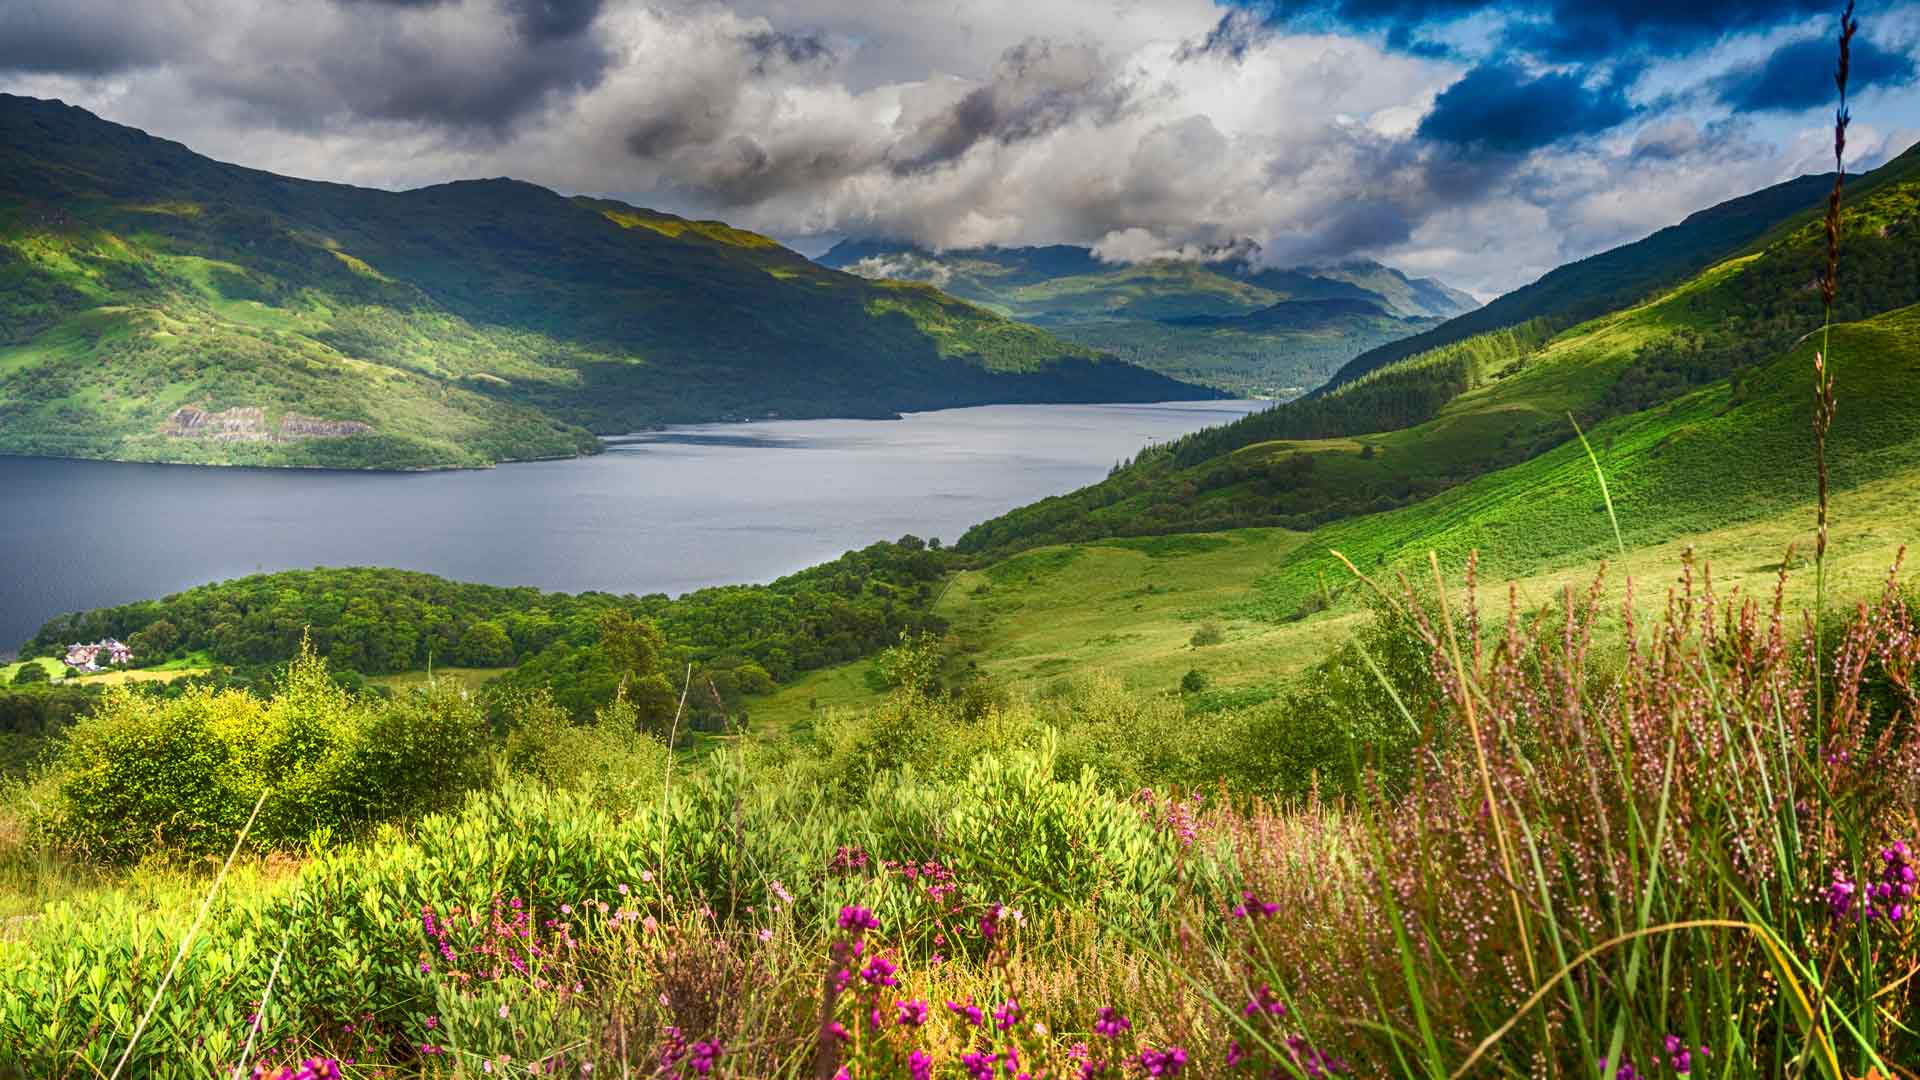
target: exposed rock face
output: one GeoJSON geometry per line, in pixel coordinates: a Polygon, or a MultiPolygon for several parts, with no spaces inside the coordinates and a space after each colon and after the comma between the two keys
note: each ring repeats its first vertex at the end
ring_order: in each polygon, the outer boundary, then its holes
{"type": "Polygon", "coordinates": [[[283,416],[279,426],[279,438],[283,441],[305,438],[337,438],[370,433],[374,430],[370,425],[357,421],[326,420],[290,413],[283,416]]]}
{"type": "Polygon", "coordinates": [[[268,424],[264,409],[257,407],[235,407],[213,413],[191,405],[181,407],[170,416],[162,432],[170,437],[203,439],[220,442],[290,442],[310,438],[338,438],[370,433],[374,430],[370,425],[357,421],[328,420],[289,413],[282,417],[276,428],[268,424]]]}
{"type": "Polygon", "coordinates": [[[209,412],[194,406],[183,406],[170,416],[165,432],[172,437],[189,437],[219,441],[263,441],[267,436],[264,410],[258,407],[237,407],[217,412],[209,412]]]}

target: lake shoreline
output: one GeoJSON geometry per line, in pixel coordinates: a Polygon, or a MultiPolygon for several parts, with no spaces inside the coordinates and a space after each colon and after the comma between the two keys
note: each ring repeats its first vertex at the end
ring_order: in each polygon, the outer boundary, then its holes
{"type": "Polygon", "coordinates": [[[1208,403],[1243,401],[1265,405],[1273,403],[1270,398],[1220,398],[1169,399],[1157,402],[1007,402],[872,415],[782,416],[720,419],[656,425],[613,434],[592,433],[599,446],[588,452],[503,458],[483,465],[368,466],[355,468],[327,465],[195,461],[165,458],[132,458],[12,452],[0,448],[0,459],[151,465],[222,470],[247,470],[271,473],[335,473],[349,475],[404,475],[491,471],[505,465],[589,459],[605,453],[608,447],[630,444],[660,433],[684,429],[830,421],[843,422],[902,422],[912,417],[985,408],[1165,408],[1208,403]]]}
{"type": "Polygon", "coordinates": [[[573,593],[592,591],[681,594],[713,585],[769,581],[875,542],[909,534],[955,540],[970,526],[1024,504],[1094,483],[1145,446],[1235,418],[1265,403],[1180,401],[1158,404],[983,406],[905,414],[891,422],[786,419],[667,427],[613,438],[601,454],[507,463],[511,468],[396,471],[181,465],[78,458],[0,456],[0,481],[23,512],[0,517],[0,647],[17,647],[55,615],[155,598],[213,581],[315,566],[378,566],[421,571],[452,580],[573,593]]]}

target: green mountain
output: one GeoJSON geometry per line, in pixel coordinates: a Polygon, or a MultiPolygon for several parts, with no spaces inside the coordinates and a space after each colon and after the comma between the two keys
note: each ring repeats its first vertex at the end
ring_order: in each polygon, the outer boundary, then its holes
{"type": "Polygon", "coordinates": [[[1387,364],[1479,334],[1545,318],[1563,327],[1621,307],[1666,286],[1670,286],[1747,247],[1784,219],[1818,203],[1832,184],[1832,174],[1805,176],[1710,207],[1641,240],[1554,269],[1538,280],[1424,332],[1364,352],[1342,368],[1328,385],[1348,382],[1387,364]]]}
{"type": "MultiPolygon", "coordinates": [[[[1819,215],[1829,179],[1794,181],[1688,219],[1693,223],[1736,220],[1753,240],[1675,285],[1655,287],[1593,315],[1628,275],[1589,270],[1690,262],[1671,229],[1650,249],[1635,244],[1575,265],[1587,276],[1549,274],[1558,303],[1524,308],[1529,319],[1455,339],[1374,368],[1311,396],[1151,449],[1099,485],[1017,510],[971,530],[959,544],[967,552],[1005,552],[1065,541],[1254,526],[1319,529],[1341,519],[1345,546],[1386,556],[1410,542],[1397,524],[1471,497],[1452,489],[1501,485],[1502,497],[1477,504],[1476,520],[1527,519],[1547,505],[1527,493],[1547,480],[1533,471],[1582,461],[1569,417],[1577,417],[1603,447],[1628,432],[1654,432],[1647,454],[1677,460],[1670,440],[1694,435],[1672,427],[1674,417],[1712,418],[1717,429],[1746,417],[1776,417],[1804,384],[1808,339],[1822,324],[1820,297],[1810,284],[1824,260],[1825,238],[1819,215]]],[[[1899,461],[1884,449],[1905,437],[1893,380],[1913,377],[1912,320],[1910,305],[1920,302],[1920,146],[1848,185],[1843,226],[1842,284],[1834,315],[1842,340],[1860,343],[1842,365],[1868,365],[1872,399],[1848,405],[1867,460],[1899,461]]],[[[1755,428],[1751,454],[1732,436],[1716,443],[1718,460],[1690,460],[1699,473],[1661,472],[1661,484],[1712,494],[1730,514],[1776,502],[1754,474],[1760,448],[1779,441],[1755,428]]],[[[1508,551],[1558,544],[1545,525],[1497,546],[1508,551]]],[[[1719,250],[1726,233],[1694,234],[1705,250],[1719,250]]],[[[1670,513],[1648,516],[1670,529],[1687,517],[1670,513]]],[[[1801,448],[1781,450],[1782,468],[1801,448]]]]}
{"type": "Polygon", "coordinates": [[[1131,264],[1104,263],[1087,248],[1071,246],[960,249],[936,253],[908,245],[876,241],[843,241],[821,258],[822,264],[878,279],[929,283],[962,298],[1176,378],[1202,382],[1239,393],[1289,397],[1316,385],[1361,351],[1437,326],[1438,321],[1474,309],[1475,300],[1432,279],[1413,279],[1377,263],[1358,259],[1327,268],[1263,268],[1240,256],[1208,262],[1165,260],[1131,264]],[[1284,305],[1325,301],[1349,302],[1345,308],[1285,309],[1284,305]]]}
{"type": "Polygon", "coordinates": [[[901,411],[1001,402],[1169,400],[1211,395],[915,283],[877,282],[823,268],[757,234],[598,199],[570,198],[512,179],[474,180],[396,193],[294,179],[225,164],[59,103],[0,94],[0,452],[145,460],[389,468],[460,466],[594,451],[594,435],[664,423],[767,416],[889,416],[901,411]]]}

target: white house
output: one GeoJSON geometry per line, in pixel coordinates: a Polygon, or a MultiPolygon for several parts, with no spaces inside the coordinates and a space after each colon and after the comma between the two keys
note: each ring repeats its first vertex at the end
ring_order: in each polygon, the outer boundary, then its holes
{"type": "Polygon", "coordinates": [[[70,645],[64,660],[67,666],[86,672],[101,671],[113,666],[125,666],[132,661],[132,653],[128,646],[113,637],[90,645],[77,643],[70,645]]]}

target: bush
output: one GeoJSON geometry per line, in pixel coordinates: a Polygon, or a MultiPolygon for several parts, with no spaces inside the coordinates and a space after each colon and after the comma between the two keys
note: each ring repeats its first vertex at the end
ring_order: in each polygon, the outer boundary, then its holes
{"type": "Polygon", "coordinates": [[[418,693],[393,701],[353,696],[333,682],[321,661],[308,652],[290,666],[281,687],[267,699],[243,690],[193,689],[167,700],[126,688],[110,689],[92,714],[71,725],[56,748],[53,766],[54,805],[38,827],[56,845],[92,860],[127,863],[150,853],[211,854],[227,850],[264,794],[249,842],[258,849],[298,847],[319,829],[340,833],[368,823],[416,814],[450,804],[484,779],[485,730],[478,709],[450,692],[418,693]]]}
{"type": "MultiPolygon", "coordinates": [[[[846,807],[823,806],[811,781],[725,753],[664,795],[611,809],[582,794],[513,779],[468,796],[459,809],[316,855],[295,877],[228,885],[129,1065],[131,1075],[164,1078],[225,1074],[246,1038],[251,1004],[284,944],[284,959],[258,1034],[263,1048],[291,1039],[302,1051],[419,1067],[418,1046],[440,1044],[454,1025],[463,1048],[581,1045],[584,1028],[605,1018],[579,1007],[661,954],[713,936],[801,972],[792,1000],[805,1008],[820,981],[811,942],[844,903],[884,910],[922,958],[935,949],[955,958],[982,950],[977,922],[1005,904],[1009,933],[1020,918],[1042,927],[1074,905],[1095,904],[1135,934],[1165,937],[1150,915],[1174,901],[1179,842],[1130,803],[1103,793],[1089,775],[1061,781],[1051,747],[1036,751],[982,756],[954,781],[891,773],[846,807]],[[567,954],[585,959],[559,1004],[512,959],[535,969],[554,962],[564,922],[567,954]],[[930,896],[917,870],[931,861],[953,876],[954,894],[930,896]],[[427,913],[450,932],[444,954],[423,931],[427,913]],[[564,1039],[544,1025],[573,1025],[564,1039]]],[[[191,921],[199,896],[178,889],[159,911],[123,892],[56,907],[25,928],[19,962],[0,966],[0,1039],[25,1075],[51,1075],[78,1060],[106,1073],[123,1048],[130,1023],[88,1030],[88,1017],[138,1014],[152,985],[151,957],[168,955],[191,921]]],[[[690,1006],[690,1033],[739,1006],[744,983],[726,979],[690,1006]]],[[[656,970],[635,989],[649,1032],[672,979],[656,970]]]]}
{"type": "Polygon", "coordinates": [[[579,723],[544,690],[516,696],[506,710],[515,720],[505,739],[502,758],[509,771],[553,788],[571,788],[592,794],[603,805],[623,805],[635,802],[641,793],[656,790],[664,775],[669,754],[664,743],[642,731],[636,711],[623,692],[589,722],[579,723]]]}
{"type": "Polygon", "coordinates": [[[44,666],[37,660],[28,660],[21,665],[12,678],[11,684],[15,686],[25,686],[48,682],[50,678],[44,666]]]}
{"type": "Polygon", "coordinates": [[[1193,634],[1190,639],[1190,646],[1197,648],[1219,644],[1225,640],[1225,632],[1218,623],[1208,621],[1200,624],[1193,634]]]}

